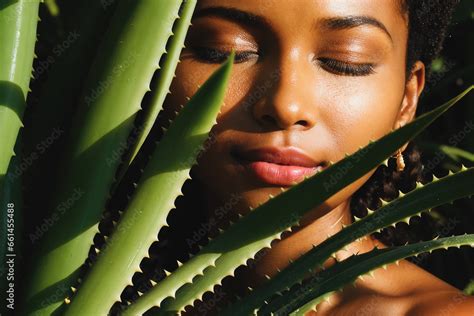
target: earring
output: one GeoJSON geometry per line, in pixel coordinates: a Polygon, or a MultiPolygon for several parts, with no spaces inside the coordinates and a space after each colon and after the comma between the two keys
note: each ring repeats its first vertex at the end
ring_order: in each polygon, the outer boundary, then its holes
{"type": "Polygon", "coordinates": [[[397,152],[395,159],[396,158],[397,171],[400,172],[404,170],[405,166],[405,164],[403,156],[401,149],[400,148],[397,152]]]}

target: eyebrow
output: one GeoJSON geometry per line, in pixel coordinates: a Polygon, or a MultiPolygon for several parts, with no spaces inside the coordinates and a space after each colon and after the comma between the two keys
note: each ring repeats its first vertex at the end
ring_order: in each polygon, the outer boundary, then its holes
{"type": "Polygon", "coordinates": [[[263,27],[270,28],[270,23],[263,17],[231,7],[224,7],[215,6],[211,7],[207,7],[197,11],[192,18],[198,18],[210,16],[219,17],[241,24],[257,28],[263,27]]]}
{"type": "Polygon", "coordinates": [[[373,26],[381,30],[390,38],[391,42],[393,42],[392,36],[384,24],[375,18],[368,16],[344,16],[342,17],[338,17],[324,18],[318,21],[326,28],[333,30],[340,30],[354,28],[359,26],[368,25],[373,26]]]}
{"type": "MultiPolygon", "coordinates": [[[[230,7],[213,6],[201,9],[196,12],[193,17],[195,19],[210,16],[223,18],[241,24],[257,28],[271,28],[269,22],[264,17],[234,8],[230,7]]],[[[322,23],[323,27],[333,30],[340,30],[354,28],[359,26],[368,25],[373,26],[383,31],[389,38],[393,44],[392,36],[384,24],[375,18],[368,16],[358,16],[350,15],[348,16],[324,18],[317,22],[322,23]]]]}

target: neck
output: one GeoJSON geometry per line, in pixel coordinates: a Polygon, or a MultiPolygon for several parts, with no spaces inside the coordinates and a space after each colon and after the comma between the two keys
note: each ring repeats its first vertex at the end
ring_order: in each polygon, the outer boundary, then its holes
{"type": "MultiPolygon", "coordinates": [[[[314,245],[318,245],[331,236],[342,230],[344,226],[350,225],[352,222],[350,207],[350,199],[340,204],[322,216],[315,218],[308,216],[303,217],[301,221],[301,226],[283,236],[283,238],[273,243],[271,249],[265,249],[264,255],[258,257],[258,262],[252,265],[253,269],[241,269],[237,274],[243,273],[241,280],[246,280],[251,282],[255,286],[265,281],[267,276],[272,277],[287,266],[290,260],[294,261],[299,257],[313,248],[314,245]]],[[[331,266],[337,261],[342,261],[353,254],[366,252],[372,250],[376,244],[380,247],[377,241],[371,238],[364,238],[347,245],[344,250],[337,251],[335,258],[328,259],[323,265],[324,268],[331,266]]],[[[205,199],[206,203],[207,217],[215,217],[214,211],[223,203],[217,203],[214,198],[205,199]]],[[[322,208],[311,211],[306,214],[321,214],[322,208]]],[[[213,228],[211,234],[216,233],[213,228]]],[[[233,210],[239,207],[236,206],[233,210]]]]}
{"type": "MultiPolygon", "coordinates": [[[[295,260],[308,251],[312,249],[313,245],[317,245],[338,232],[343,228],[343,225],[348,225],[352,223],[349,201],[341,204],[323,216],[316,219],[305,225],[272,245],[272,248],[267,251],[264,256],[258,258],[258,262],[246,277],[256,285],[264,281],[266,275],[273,277],[278,271],[283,269],[288,265],[290,260],[295,260]]],[[[341,261],[353,254],[358,252],[362,253],[373,249],[374,243],[371,238],[366,238],[359,241],[354,242],[347,246],[345,250],[341,250],[336,253],[336,260],[331,258],[322,265],[328,267],[337,261],[341,261]]]]}

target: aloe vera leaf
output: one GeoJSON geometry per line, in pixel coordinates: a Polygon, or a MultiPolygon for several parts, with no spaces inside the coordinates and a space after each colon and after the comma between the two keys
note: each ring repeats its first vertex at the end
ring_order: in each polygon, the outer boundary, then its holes
{"type": "Polygon", "coordinates": [[[133,149],[124,164],[124,166],[118,179],[122,178],[127,166],[132,162],[143,144],[153,125],[159,113],[162,109],[166,95],[170,93],[169,89],[176,69],[186,36],[196,4],[196,0],[189,0],[184,1],[182,10],[180,14],[180,19],[176,22],[177,24],[174,30],[174,34],[167,53],[165,61],[161,67],[159,77],[155,86],[156,87],[152,87],[152,91],[157,91],[153,95],[150,108],[149,108],[142,126],[139,127],[140,131],[133,149]]]}
{"type": "Polygon", "coordinates": [[[293,265],[286,268],[261,287],[256,289],[253,293],[238,303],[244,307],[236,307],[236,312],[245,313],[254,310],[273,295],[294,284],[301,281],[307,274],[314,270],[314,266],[320,266],[337,251],[353,241],[366,235],[378,231],[384,227],[403,221],[408,223],[410,217],[418,215],[424,210],[432,208],[469,195],[474,194],[474,188],[468,184],[474,182],[474,168],[467,169],[463,168],[460,172],[432,182],[424,186],[418,183],[418,188],[385,205],[376,212],[370,211],[368,216],[355,222],[342,230],[294,261],[293,265]]]}
{"type": "MultiPolygon", "coordinates": [[[[15,232],[17,244],[15,251],[19,251],[20,213],[19,199],[14,198],[19,191],[20,177],[12,175],[19,162],[19,158],[15,156],[14,149],[20,129],[23,125],[22,120],[23,114],[26,107],[26,98],[28,94],[35,48],[39,1],[23,0],[13,2],[4,0],[0,0],[0,203],[1,225],[0,249],[2,258],[6,258],[7,252],[7,227],[8,209],[7,204],[16,203],[16,227],[15,232]]],[[[3,293],[0,297],[4,298],[5,288],[8,282],[5,275],[1,283],[0,289],[3,293]]],[[[1,267],[6,268],[4,260],[1,267]]]]}
{"type": "Polygon", "coordinates": [[[57,41],[62,41],[55,46],[52,53],[47,57],[48,66],[43,68],[36,76],[44,76],[47,70],[47,77],[40,89],[39,104],[31,109],[35,118],[31,123],[30,130],[33,146],[50,135],[52,128],[60,125],[70,116],[72,117],[77,100],[85,83],[86,77],[105,31],[112,14],[112,9],[104,10],[104,6],[101,1],[91,0],[86,0],[73,5],[73,10],[78,12],[73,17],[72,25],[62,32],[68,32],[57,41]],[[69,80],[64,80],[65,76],[69,80]]]}
{"type": "Polygon", "coordinates": [[[268,315],[273,312],[274,315],[288,315],[288,311],[293,311],[290,315],[297,316],[304,316],[306,312],[312,309],[323,300],[321,296],[331,292],[343,290],[344,286],[361,278],[365,275],[371,275],[372,271],[405,258],[417,255],[426,252],[431,252],[437,249],[447,249],[450,247],[460,247],[464,245],[474,247],[474,234],[463,234],[465,235],[447,237],[408,245],[380,249],[376,248],[369,252],[359,255],[354,255],[338,263],[314,276],[303,288],[296,287],[273,302],[273,301],[258,313],[260,315],[268,315]]]}
{"type": "MultiPolygon", "coordinates": [[[[282,310],[279,311],[284,312],[286,312],[283,310],[287,309],[290,310],[284,315],[289,315],[294,316],[301,313],[304,316],[305,316],[306,312],[312,310],[318,311],[317,310],[317,305],[323,301],[330,302],[330,298],[334,293],[335,295],[336,291],[331,291],[322,295],[313,301],[311,301],[299,308],[295,310],[290,313],[291,309],[291,307],[288,307],[282,310]]],[[[279,314],[272,312],[269,314],[277,316],[279,314]]]]}
{"type": "MultiPolygon", "coordinates": [[[[0,118],[0,178],[4,177],[7,171],[10,160],[14,153],[14,148],[19,130],[23,126],[22,121],[23,113],[26,106],[26,97],[28,93],[34,55],[38,17],[39,0],[20,0],[13,2],[5,0],[0,0],[0,7],[0,118]]],[[[0,193],[3,184],[0,181],[0,193]]]]}
{"type": "Polygon", "coordinates": [[[115,173],[120,162],[120,152],[126,145],[127,138],[133,126],[133,122],[152,77],[165,48],[182,1],[130,0],[119,1],[97,56],[92,66],[71,131],[71,137],[62,165],[55,198],[49,210],[51,215],[58,219],[41,240],[40,244],[27,290],[28,308],[30,312],[36,311],[41,314],[51,314],[69,293],[69,288],[76,282],[79,269],[87,257],[94,236],[98,231],[98,225],[115,173]],[[72,203],[64,204],[72,199],[72,203]]]}
{"type": "Polygon", "coordinates": [[[474,280],[471,280],[466,286],[463,291],[465,294],[470,295],[474,295],[474,280]]]}
{"type": "Polygon", "coordinates": [[[343,188],[368,172],[381,163],[395,151],[418,134],[471,90],[472,86],[436,109],[422,115],[410,123],[363,148],[319,173],[312,176],[285,191],[275,197],[270,196],[269,200],[242,218],[223,233],[213,240],[195,256],[129,306],[123,315],[132,315],[142,313],[155,306],[161,307],[158,314],[164,314],[182,311],[188,305],[201,298],[205,292],[211,290],[228,275],[232,275],[234,270],[251,258],[261,249],[269,246],[272,241],[298,222],[305,212],[320,204],[343,188]],[[335,183],[330,182],[333,176],[341,173],[346,176],[335,183]],[[216,259],[215,266],[208,266],[209,255],[216,259]]]}
{"type": "MultiPolygon", "coordinates": [[[[4,259],[1,265],[1,269],[3,277],[0,283],[0,288],[1,292],[0,297],[5,303],[8,295],[7,291],[12,283],[9,279],[12,276],[7,263],[9,259],[13,259],[15,264],[13,274],[16,282],[21,281],[22,275],[22,271],[24,260],[22,248],[22,238],[24,222],[23,205],[21,186],[22,186],[22,177],[14,175],[14,170],[18,169],[22,157],[21,150],[19,154],[12,157],[5,179],[4,185],[0,194],[0,208],[2,216],[0,232],[1,236],[2,247],[6,246],[4,255],[4,259]]],[[[18,148],[22,142],[22,132],[20,132],[15,146],[18,148]]]]}
{"type": "Polygon", "coordinates": [[[449,159],[455,162],[459,163],[464,160],[471,162],[474,162],[474,153],[464,150],[460,148],[450,146],[442,144],[439,144],[427,141],[423,141],[421,142],[417,142],[418,147],[425,152],[429,152],[427,153],[433,154],[437,153],[442,156],[439,158],[449,157],[449,159]]]}
{"type": "Polygon", "coordinates": [[[474,154],[460,148],[448,146],[446,145],[439,145],[439,150],[440,150],[446,154],[452,159],[456,161],[458,161],[462,159],[464,159],[470,162],[474,162],[474,154]]]}
{"type": "Polygon", "coordinates": [[[355,240],[364,236],[381,230],[382,228],[402,221],[408,223],[410,218],[419,214],[423,211],[452,201],[460,198],[474,194],[474,187],[469,184],[474,182],[474,168],[463,168],[459,172],[434,181],[424,186],[419,182],[416,189],[406,194],[400,193],[398,198],[389,203],[385,202],[383,206],[376,212],[369,210],[368,216],[355,222],[329,238],[306,253],[261,286],[222,313],[222,315],[242,315],[249,314],[260,306],[273,295],[302,280],[318,266],[322,265],[327,259],[341,249],[355,240]]]}
{"type": "Polygon", "coordinates": [[[213,125],[217,123],[216,119],[223,101],[234,58],[233,52],[227,62],[220,67],[204,84],[183,108],[164,135],[153,154],[150,162],[147,166],[139,183],[137,189],[115,231],[107,241],[105,249],[99,253],[98,260],[80,287],[70,306],[66,311],[65,315],[77,315],[106,314],[115,302],[120,300],[120,295],[124,287],[132,282],[132,276],[138,270],[142,258],[148,255],[148,250],[152,243],[157,240],[158,231],[167,224],[166,219],[169,212],[174,206],[174,201],[181,194],[181,188],[185,181],[190,178],[189,173],[196,160],[198,153],[203,149],[203,145],[213,125]]]}
{"type": "MultiPolygon", "coordinates": [[[[54,193],[48,186],[44,186],[45,178],[52,178],[62,157],[60,155],[64,149],[71,124],[81,91],[85,84],[85,79],[90,68],[113,12],[112,7],[105,9],[103,1],[91,0],[80,1],[68,3],[68,7],[74,14],[67,13],[67,28],[62,31],[65,35],[55,41],[56,44],[49,55],[44,57],[35,73],[35,81],[40,79],[41,83],[32,89],[38,89],[38,103],[29,109],[29,117],[34,118],[29,121],[29,125],[25,132],[25,152],[29,155],[36,155],[35,166],[28,169],[34,182],[30,185],[35,188],[34,194],[29,196],[28,199],[35,199],[30,203],[43,205],[54,193]]],[[[46,206],[35,210],[34,214],[29,215],[28,221],[34,226],[48,216],[46,206]]],[[[51,6],[57,11],[57,6],[54,1],[50,1],[51,6]]],[[[42,32],[41,27],[37,32],[42,32]]]]}

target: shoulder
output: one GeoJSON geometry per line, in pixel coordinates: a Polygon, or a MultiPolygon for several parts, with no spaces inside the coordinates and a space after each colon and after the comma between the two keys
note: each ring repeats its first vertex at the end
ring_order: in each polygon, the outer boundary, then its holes
{"type": "Polygon", "coordinates": [[[385,271],[385,280],[391,280],[393,285],[390,291],[397,293],[399,299],[401,298],[406,309],[404,315],[409,316],[435,315],[438,316],[474,316],[474,296],[467,295],[458,289],[425,270],[406,260],[402,260],[400,266],[392,266],[391,272],[385,271]]]}
{"type": "Polygon", "coordinates": [[[405,316],[431,315],[448,316],[452,315],[461,316],[474,316],[474,296],[470,296],[465,294],[460,291],[433,291],[416,295],[411,300],[413,301],[405,316]]]}
{"type": "Polygon", "coordinates": [[[385,268],[380,268],[373,271],[372,277],[367,276],[356,281],[356,287],[348,286],[341,292],[336,292],[331,298],[330,302],[322,302],[315,311],[305,314],[307,316],[369,315],[412,316],[474,316],[474,297],[463,294],[460,290],[425,270],[406,260],[400,260],[398,264],[390,264],[385,268]]]}
{"type": "Polygon", "coordinates": [[[453,315],[460,316],[474,316],[474,296],[470,296],[463,293],[463,292],[442,280],[413,264],[405,261],[403,270],[405,278],[405,282],[411,280],[411,286],[404,284],[408,290],[403,295],[407,307],[405,315],[408,316],[434,315],[439,316],[449,316],[453,315]]]}
{"type": "Polygon", "coordinates": [[[357,282],[357,287],[348,286],[344,290],[332,296],[330,302],[324,302],[318,305],[317,312],[313,311],[305,314],[307,316],[324,316],[357,315],[372,316],[379,315],[402,316],[474,316],[474,297],[463,294],[462,292],[439,279],[424,271],[420,271],[407,262],[400,262],[400,266],[385,270],[379,270],[375,273],[376,279],[370,278],[357,282]],[[411,271],[413,268],[416,272],[411,271]]]}
{"type": "Polygon", "coordinates": [[[453,315],[460,316],[474,316],[474,296],[470,296],[463,293],[463,292],[428,272],[411,263],[404,261],[403,268],[397,272],[403,272],[402,283],[407,291],[404,292],[402,296],[407,307],[405,315],[408,316],[434,315],[439,316],[449,316],[453,315]]]}

